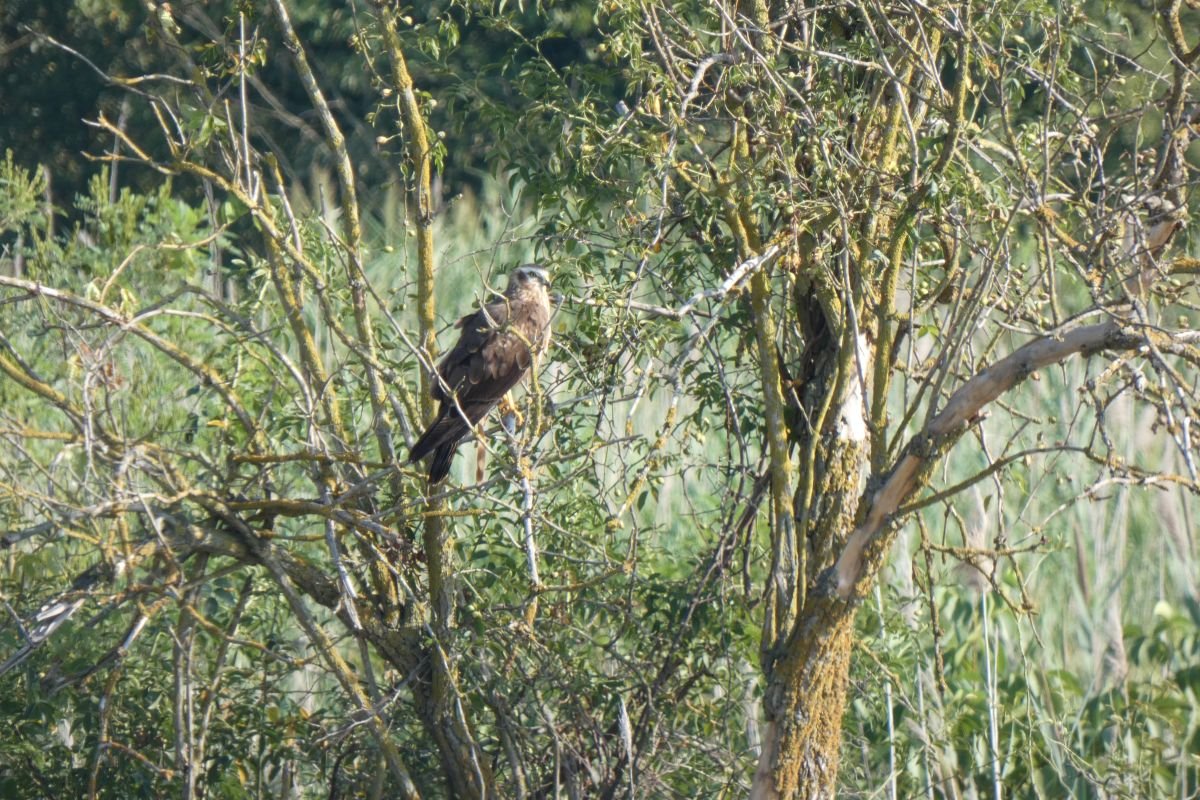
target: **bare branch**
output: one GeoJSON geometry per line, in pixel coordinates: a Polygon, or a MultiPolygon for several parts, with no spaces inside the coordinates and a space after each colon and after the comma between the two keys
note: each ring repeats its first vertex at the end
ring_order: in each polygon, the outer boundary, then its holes
{"type": "Polygon", "coordinates": [[[958,389],[922,433],[910,440],[897,464],[891,469],[880,487],[871,494],[869,508],[862,523],[852,532],[834,569],[837,594],[844,599],[850,598],[858,585],[878,567],[877,559],[864,558],[868,547],[875,551],[884,550],[891,537],[875,538],[891,521],[901,504],[923,480],[928,469],[967,428],[968,423],[978,415],[984,407],[1040,369],[1062,362],[1075,355],[1089,356],[1102,351],[1130,350],[1145,347],[1150,332],[1136,333],[1114,321],[1074,329],[1058,337],[1045,337],[1026,344],[1007,357],[978,373],[958,389]]]}

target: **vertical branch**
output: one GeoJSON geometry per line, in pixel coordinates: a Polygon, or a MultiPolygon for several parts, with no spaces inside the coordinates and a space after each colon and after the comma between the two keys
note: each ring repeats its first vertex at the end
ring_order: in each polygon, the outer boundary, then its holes
{"type": "MultiPolygon", "coordinates": [[[[174,684],[175,770],[181,774],[182,796],[185,800],[195,797],[198,763],[195,758],[196,735],[195,728],[194,665],[195,617],[185,609],[193,607],[200,592],[201,581],[197,581],[196,587],[186,593],[181,599],[181,611],[174,635],[173,650],[174,684]]],[[[196,577],[203,577],[207,557],[202,555],[196,577]]]]}
{"type": "MultiPolygon", "coordinates": [[[[409,72],[397,28],[395,13],[389,8],[381,6],[384,38],[389,53],[392,70],[392,80],[398,94],[399,108],[408,138],[408,151],[415,178],[417,207],[416,212],[418,256],[418,313],[420,328],[419,346],[427,353],[431,362],[436,358],[434,279],[434,256],[432,230],[433,214],[433,202],[431,189],[432,157],[428,132],[418,104],[413,81],[409,72]]],[[[427,420],[433,416],[434,407],[431,395],[432,377],[422,372],[421,380],[423,412],[427,420]]]]}
{"type": "MultiPolygon", "coordinates": [[[[887,727],[887,735],[889,759],[889,772],[887,780],[888,788],[888,797],[892,800],[897,800],[897,742],[894,713],[894,703],[891,676],[885,671],[882,678],[884,684],[887,727]]],[[[875,588],[875,596],[879,617],[881,639],[886,633],[885,626],[884,608],[881,587],[877,584],[875,588]]]]}
{"type": "Polygon", "coordinates": [[[996,674],[997,662],[993,657],[993,649],[990,637],[989,622],[988,591],[980,591],[980,611],[982,622],[985,667],[984,674],[988,714],[988,743],[993,786],[993,800],[1002,800],[1002,792],[998,719],[997,680],[996,674]]]}
{"type": "Polygon", "coordinates": [[[756,344],[759,356],[769,455],[773,524],[771,580],[773,591],[769,594],[766,624],[770,629],[770,636],[764,636],[763,647],[773,647],[779,635],[784,635],[799,608],[803,606],[805,587],[803,557],[803,548],[796,544],[792,496],[792,468],[788,447],[783,390],[775,344],[775,324],[770,305],[771,294],[769,277],[761,269],[752,276],[750,285],[756,344]]]}
{"type": "Polygon", "coordinates": [[[314,76],[301,43],[291,23],[284,0],[274,0],[275,9],[284,33],[286,47],[292,54],[298,75],[322,123],[328,147],[333,151],[342,195],[341,205],[346,215],[346,246],[348,251],[347,276],[351,292],[352,306],[358,337],[365,351],[362,361],[371,400],[375,433],[383,460],[394,463],[396,456],[386,410],[388,406],[386,390],[376,368],[376,340],[372,324],[366,308],[365,280],[361,262],[361,224],[352,163],[347,150],[344,136],[314,76]]]}
{"type": "Polygon", "coordinates": [[[259,183],[255,180],[255,176],[251,161],[251,154],[249,142],[249,107],[247,99],[246,82],[246,49],[245,16],[244,12],[239,11],[238,17],[239,25],[239,60],[238,64],[240,105],[242,126],[241,135],[241,160],[237,169],[245,170],[245,179],[248,190],[252,197],[257,200],[258,196],[259,183]]]}
{"type": "Polygon", "coordinates": [[[964,33],[960,38],[956,56],[958,71],[952,97],[953,104],[948,121],[949,127],[944,144],[937,160],[919,186],[910,194],[892,226],[891,238],[886,250],[886,262],[877,314],[876,353],[871,410],[871,469],[878,474],[882,470],[888,454],[886,430],[886,411],[887,395],[892,375],[892,352],[895,333],[894,315],[898,278],[908,237],[907,227],[925,201],[934,184],[946,170],[957,150],[961,130],[966,111],[968,80],[968,34],[964,33]]]}
{"type": "MultiPolygon", "coordinates": [[[[444,528],[442,502],[430,502],[425,515],[423,536],[434,639],[431,653],[431,674],[429,684],[416,689],[419,708],[439,747],[452,792],[458,796],[486,798],[494,796],[493,779],[489,761],[477,741],[457,684],[457,675],[448,641],[454,615],[455,595],[450,543],[444,528]]],[[[380,2],[379,8],[385,45],[388,52],[404,130],[408,138],[407,149],[416,184],[416,221],[417,225],[419,346],[431,363],[436,359],[433,231],[432,156],[429,137],[397,28],[395,9],[380,2]]],[[[428,422],[436,412],[431,392],[434,376],[424,369],[421,374],[422,412],[428,422]]]]}
{"type": "MultiPolygon", "coordinates": [[[[330,517],[325,520],[324,529],[326,545],[338,576],[338,583],[341,594],[341,604],[344,609],[349,626],[356,635],[362,632],[362,626],[357,613],[356,606],[358,595],[340,552],[334,520],[330,517]]],[[[333,476],[323,469],[321,493],[321,503],[328,507],[332,507],[333,476]]]]}
{"type": "MultiPolygon", "coordinates": [[[[397,91],[403,124],[408,137],[409,158],[416,178],[417,198],[416,216],[418,251],[418,313],[420,332],[419,346],[428,356],[431,363],[436,358],[434,276],[434,257],[432,233],[433,216],[431,190],[432,163],[428,132],[418,104],[413,81],[409,72],[397,28],[397,20],[392,8],[380,7],[384,36],[390,59],[393,82],[397,91]]],[[[443,629],[449,626],[453,610],[453,595],[447,579],[449,551],[445,539],[441,515],[436,505],[431,507],[425,519],[424,540],[434,622],[443,629]]],[[[433,378],[427,371],[421,371],[422,412],[427,422],[431,420],[435,410],[431,391],[433,378]]]]}
{"type": "MultiPolygon", "coordinates": [[[[781,635],[785,635],[798,610],[804,604],[805,582],[803,576],[806,570],[803,548],[796,545],[792,490],[792,466],[788,447],[784,397],[776,343],[776,326],[771,307],[771,283],[765,268],[753,273],[750,282],[751,304],[767,431],[767,449],[769,454],[772,506],[772,561],[769,579],[768,607],[765,613],[762,646],[765,651],[776,646],[781,635]]],[[[748,259],[762,250],[756,222],[745,195],[740,193],[743,201],[735,204],[727,195],[727,219],[737,244],[740,258],[748,259]]],[[[737,162],[750,156],[745,130],[739,125],[731,152],[731,174],[737,167],[737,162]]]]}
{"type": "Polygon", "coordinates": [[[533,526],[533,497],[534,491],[527,469],[522,465],[521,489],[524,497],[522,508],[522,521],[524,536],[524,543],[532,593],[532,599],[526,610],[525,617],[526,623],[531,626],[537,614],[538,602],[538,593],[542,587],[539,568],[539,554],[533,526]]]}
{"type": "Polygon", "coordinates": [[[122,666],[118,664],[110,673],[105,683],[104,689],[99,702],[100,721],[97,744],[89,774],[87,800],[94,800],[98,796],[99,782],[99,773],[105,761],[110,741],[108,735],[116,687],[123,674],[122,666]]]}

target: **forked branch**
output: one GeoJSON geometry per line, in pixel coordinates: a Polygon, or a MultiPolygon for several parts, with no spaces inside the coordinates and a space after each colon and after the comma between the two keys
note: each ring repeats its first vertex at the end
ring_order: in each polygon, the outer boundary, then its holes
{"type": "Polygon", "coordinates": [[[1195,331],[1172,335],[1159,332],[1131,329],[1114,319],[1098,324],[1076,328],[1060,336],[1046,336],[1029,343],[972,377],[951,396],[944,409],[905,448],[902,456],[869,500],[870,505],[863,521],[851,534],[835,566],[836,592],[843,599],[852,598],[881,566],[881,556],[894,538],[895,529],[881,536],[903,501],[922,485],[929,469],[987,405],[1040,369],[1063,362],[1075,355],[1089,356],[1102,351],[1134,350],[1152,347],[1189,347],[1200,338],[1195,331]]]}

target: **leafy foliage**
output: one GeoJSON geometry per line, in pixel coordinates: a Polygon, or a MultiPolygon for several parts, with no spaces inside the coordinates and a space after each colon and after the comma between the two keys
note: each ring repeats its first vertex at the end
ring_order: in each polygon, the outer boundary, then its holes
{"type": "Polygon", "coordinates": [[[1195,260],[1187,257],[1197,127],[1186,37],[1194,9],[1009,0],[998,5],[575,3],[291,4],[108,6],[66,2],[59,18],[17,3],[2,18],[28,25],[0,57],[24,75],[47,60],[84,82],[5,89],[37,109],[86,105],[94,133],[21,128],[26,145],[0,165],[0,507],[7,619],[0,654],[20,655],[0,683],[0,794],[7,796],[740,796],[750,791],[849,796],[1186,796],[1197,784],[1197,618],[1190,492],[1195,494],[1195,260]],[[422,421],[422,388],[441,334],[515,263],[547,263],[565,299],[554,324],[557,347],[521,397],[519,425],[487,425],[446,486],[427,487],[403,457],[422,421]],[[1003,365],[1028,342],[1055,348],[1092,321],[1112,329],[1039,368],[1003,365]],[[895,506],[875,514],[887,487],[915,460],[923,467],[895,506]],[[934,426],[949,407],[994,401],[947,432],[934,426]],[[973,374],[1009,382],[978,402],[973,374]],[[85,148],[103,168],[64,153],[85,148]]]}

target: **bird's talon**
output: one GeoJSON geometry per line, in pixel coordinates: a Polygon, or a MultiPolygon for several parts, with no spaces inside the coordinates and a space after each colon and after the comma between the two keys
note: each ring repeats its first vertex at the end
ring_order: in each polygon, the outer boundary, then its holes
{"type": "Polygon", "coordinates": [[[524,425],[524,420],[523,416],[507,394],[500,400],[499,409],[501,417],[506,420],[505,425],[512,430],[514,430],[524,425]],[[509,425],[507,418],[511,417],[513,424],[509,425]]]}

